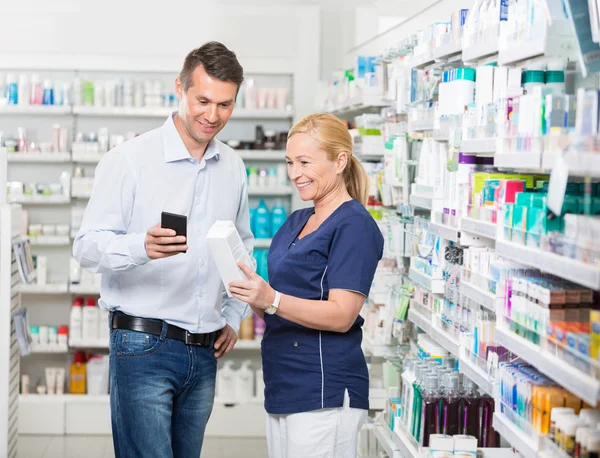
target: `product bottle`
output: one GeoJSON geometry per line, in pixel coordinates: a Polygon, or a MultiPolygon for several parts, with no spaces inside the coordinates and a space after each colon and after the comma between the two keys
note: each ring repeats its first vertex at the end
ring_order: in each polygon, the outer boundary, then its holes
{"type": "Polygon", "coordinates": [[[251,361],[247,360],[242,363],[242,365],[239,370],[236,371],[235,384],[235,389],[236,399],[241,400],[248,400],[254,397],[254,372],[251,368],[251,361]]]}
{"type": "Polygon", "coordinates": [[[418,440],[420,439],[422,424],[422,408],[424,383],[427,376],[431,374],[431,371],[426,363],[420,370],[417,375],[418,375],[414,385],[413,403],[412,414],[413,418],[412,429],[413,437],[418,440]]]}
{"type": "Polygon", "coordinates": [[[480,422],[479,415],[480,401],[479,403],[480,395],[477,391],[475,383],[469,379],[465,377],[464,382],[464,392],[461,399],[460,412],[460,426],[459,434],[464,435],[469,435],[475,437],[480,437],[479,430],[480,422]]]}
{"type": "Polygon", "coordinates": [[[82,316],[83,298],[77,298],[73,301],[70,316],[70,325],[69,323],[70,339],[73,340],[78,341],[82,339],[82,316]]]}
{"type": "Polygon", "coordinates": [[[438,389],[439,381],[436,375],[430,375],[426,379],[425,388],[422,393],[422,403],[420,437],[419,443],[424,447],[428,447],[429,443],[429,436],[432,434],[440,434],[439,424],[440,426],[440,398],[438,389]]]}
{"type": "Polygon", "coordinates": [[[442,400],[442,423],[441,433],[452,436],[459,434],[459,416],[461,400],[459,394],[459,380],[458,375],[450,375],[446,377],[447,383],[445,396],[442,400]]]}
{"type": "Polygon", "coordinates": [[[278,198],[275,205],[272,209],[271,214],[271,237],[274,237],[277,232],[285,222],[287,217],[286,211],[278,198]]]}
{"type": "Polygon", "coordinates": [[[402,380],[402,415],[401,420],[404,425],[407,425],[410,418],[409,412],[411,412],[410,408],[412,407],[412,398],[414,393],[413,384],[416,378],[414,371],[414,367],[417,361],[413,359],[404,359],[404,370],[401,376],[402,380]]]}
{"type": "Polygon", "coordinates": [[[255,213],[255,234],[254,234],[256,238],[271,238],[271,223],[270,212],[264,200],[265,199],[261,199],[255,213]]]}
{"type": "Polygon", "coordinates": [[[218,372],[217,388],[218,396],[223,399],[229,402],[235,399],[235,380],[237,371],[233,369],[233,361],[226,361],[224,365],[218,372]]]}
{"type": "Polygon", "coordinates": [[[70,367],[70,390],[69,390],[71,394],[86,394],[86,360],[84,352],[79,351],[74,354],[74,361],[70,367]]]}
{"type": "Polygon", "coordinates": [[[499,437],[492,427],[494,408],[494,399],[488,396],[485,396],[480,399],[481,409],[481,425],[478,446],[484,448],[494,448],[498,446],[499,442],[499,437]]]}
{"type": "Polygon", "coordinates": [[[82,338],[85,340],[93,340],[98,339],[98,308],[96,302],[93,298],[89,298],[86,306],[83,310],[82,331],[82,338]]]}
{"type": "Polygon", "coordinates": [[[253,315],[249,315],[249,316],[242,320],[240,325],[239,334],[239,338],[242,340],[252,340],[254,337],[254,320],[253,315]]]}

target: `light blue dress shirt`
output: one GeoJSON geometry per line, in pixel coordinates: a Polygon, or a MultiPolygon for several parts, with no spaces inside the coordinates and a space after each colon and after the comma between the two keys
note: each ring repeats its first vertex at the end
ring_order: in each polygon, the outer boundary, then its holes
{"type": "Polygon", "coordinates": [[[249,306],[235,299],[227,297],[205,237],[216,220],[230,220],[234,222],[248,252],[252,254],[253,236],[250,230],[246,171],[243,161],[232,149],[215,139],[209,145],[201,162],[191,157],[174,125],[173,114],[162,126],[124,143],[107,153],[96,169],[94,188],[73,247],[73,255],[84,269],[102,274],[100,307],[112,311],[120,311],[133,316],[161,319],[194,333],[206,333],[218,330],[229,324],[237,333],[242,319],[249,314],[249,306]],[[148,229],[160,222],[162,211],[187,215],[188,253],[151,261],[145,250],[145,237],[148,229]]]}

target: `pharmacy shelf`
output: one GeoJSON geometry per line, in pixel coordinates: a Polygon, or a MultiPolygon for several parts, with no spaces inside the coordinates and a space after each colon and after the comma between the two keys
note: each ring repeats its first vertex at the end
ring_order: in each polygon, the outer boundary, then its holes
{"type": "Polygon", "coordinates": [[[434,130],[434,121],[432,120],[416,120],[414,121],[409,121],[409,131],[414,132],[423,132],[430,131],[434,130]]]}
{"type": "Polygon", "coordinates": [[[490,396],[494,397],[494,382],[489,374],[484,371],[474,363],[467,357],[463,348],[459,348],[459,371],[471,380],[484,392],[490,396]]]}
{"type": "Polygon", "coordinates": [[[514,261],[537,268],[545,272],[553,274],[562,278],[595,290],[600,290],[600,268],[595,265],[589,264],[585,264],[579,261],[535,248],[526,246],[513,242],[501,240],[496,242],[496,250],[498,254],[514,261]]]}
{"type": "Polygon", "coordinates": [[[564,21],[556,21],[552,27],[556,30],[550,31],[548,35],[540,34],[538,38],[526,40],[507,40],[506,47],[499,51],[498,64],[504,66],[516,65],[521,64],[528,60],[543,57],[573,57],[575,50],[574,41],[574,37],[566,35],[560,36],[549,34],[562,28],[564,32],[569,33],[569,25],[567,20],[564,21]]]}
{"type": "Polygon", "coordinates": [[[408,313],[408,317],[409,321],[410,321],[421,329],[427,334],[430,334],[431,327],[431,323],[429,319],[414,309],[409,307],[408,313]]]}
{"type": "Polygon", "coordinates": [[[540,347],[508,330],[501,327],[497,327],[495,333],[497,344],[505,347],[506,349],[515,354],[533,366],[567,390],[579,397],[589,404],[595,406],[600,398],[600,381],[573,367],[562,359],[548,353],[541,351],[540,347]]]}
{"type": "Polygon", "coordinates": [[[13,115],[67,115],[71,114],[71,107],[68,105],[63,106],[43,105],[4,105],[0,107],[0,115],[8,114],[13,115]]]}
{"type": "Polygon", "coordinates": [[[434,279],[430,276],[418,270],[411,266],[409,270],[409,277],[412,281],[434,294],[444,294],[444,280],[440,279],[434,279]]]}
{"type": "Polygon", "coordinates": [[[497,152],[494,157],[494,166],[503,169],[526,170],[540,170],[541,166],[541,152],[497,152]]]}
{"type": "Polygon", "coordinates": [[[73,152],[72,157],[72,162],[76,163],[87,164],[97,164],[104,157],[106,153],[95,153],[77,152],[73,152]]]}
{"type": "Polygon", "coordinates": [[[68,346],[64,345],[60,345],[56,345],[40,346],[32,346],[31,351],[32,354],[50,354],[54,353],[59,354],[68,352],[68,346]]]}
{"type": "Polygon", "coordinates": [[[440,328],[433,323],[429,332],[430,337],[441,346],[445,349],[451,354],[457,358],[459,358],[459,350],[460,346],[458,341],[453,337],[445,331],[440,328]]]}
{"type": "Polygon", "coordinates": [[[33,237],[29,237],[30,243],[35,246],[69,246],[71,243],[71,239],[68,235],[66,236],[61,236],[57,235],[51,236],[46,235],[46,236],[42,235],[42,236],[33,237]]]}
{"type": "Polygon", "coordinates": [[[267,197],[268,196],[288,196],[293,194],[293,188],[288,186],[289,187],[271,188],[263,188],[265,189],[258,188],[248,188],[248,196],[263,196],[267,197]]]}
{"type": "Polygon", "coordinates": [[[374,343],[369,336],[363,334],[362,346],[365,352],[369,355],[374,357],[381,358],[392,357],[397,356],[395,347],[393,345],[389,345],[374,343]]]}
{"type": "Polygon", "coordinates": [[[381,421],[376,423],[374,429],[375,436],[378,442],[385,451],[389,458],[403,458],[404,455],[396,444],[393,439],[394,433],[381,421]]]}
{"type": "Polygon", "coordinates": [[[466,281],[461,280],[460,285],[460,293],[469,299],[489,310],[496,313],[496,307],[502,304],[504,299],[503,297],[498,298],[493,293],[484,290],[466,281]]]}
{"type": "Polygon", "coordinates": [[[457,40],[438,47],[433,50],[433,56],[435,60],[445,60],[453,57],[459,54],[461,54],[462,50],[462,44],[460,40],[457,40]]]}
{"type": "Polygon", "coordinates": [[[88,349],[86,348],[95,349],[104,349],[109,348],[109,338],[101,339],[73,339],[69,338],[69,347],[77,349],[88,349]]]}
{"type": "MultiPolygon", "coordinates": [[[[107,107],[85,106],[73,106],[73,114],[84,116],[111,117],[150,117],[165,118],[172,114],[177,109],[173,107],[107,107]]],[[[235,119],[292,119],[295,113],[291,110],[261,109],[252,109],[238,108],[233,110],[231,118],[235,119]]]]}
{"type": "Polygon", "coordinates": [[[20,153],[8,154],[7,158],[8,162],[19,163],[63,163],[71,161],[71,154],[67,152],[58,152],[54,153],[20,153]]]}
{"type": "Polygon", "coordinates": [[[9,193],[8,198],[9,202],[14,203],[22,204],[24,205],[28,204],[33,205],[64,205],[70,203],[70,197],[65,195],[29,195],[11,196],[9,193]]]}
{"type": "Polygon", "coordinates": [[[496,150],[496,138],[485,138],[481,139],[461,140],[460,150],[463,154],[467,154],[481,156],[493,156],[496,150]]]}
{"type": "Polygon", "coordinates": [[[396,448],[400,451],[400,456],[404,458],[422,458],[419,449],[414,440],[406,430],[400,430],[396,429],[391,435],[391,436],[396,448]]]}
{"type": "Polygon", "coordinates": [[[460,234],[459,230],[450,226],[441,223],[429,222],[429,232],[442,238],[456,243],[459,241],[460,234]]]}
{"type": "Polygon", "coordinates": [[[489,58],[494,55],[498,53],[498,38],[495,39],[481,42],[469,47],[463,48],[462,52],[463,62],[476,62],[480,60],[489,58]]]}
{"type": "Polygon", "coordinates": [[[91,194],[87,193],[80,193],[72,192],[71,197],[74,199],[90,200],[91,194]]]}
{"type": "MultiPolygon", "coordinates": [[[[585,177],[600,178],[600,153],[588,152],[566,152],[563,158],[567,166],[570,176],[578,176],[585,177]]],[[[558,152],[544,152],[542,156],[542,170],[549,173],[552,169],[558,157],[562,153],[558,152]]]]}
{"type": "Polygon", "coordinates": [[[385,410],[389,398],[387,390],[384,388],[369,388],[369,410],[381,410],[379,411],[385,410]]]}
{"type": "Polygon", "coordinates": [[[261,340],[255,340],[257,339],[253,340],[238,340],[235,345],[234,350],[261,350],[261,340]]]}
{"type": "Polygon", "coordinates": [[[478,220],[468,217],[462,217],[460,222],[461,228],[460,226],[461,231],[467,232],[482,237],[493,240],[496,240],[497,228],[497,224],[478,220]]]}
{"type": "Polygon", "coordinates": [[[272,243],[272,239],[254,239],[254,248],[257,249],[268,249],[272,243]]]}
{"type": "Polygon", "coordinates": [[[276,162],[280,162],[284,163],[286,154],[286,150],[235,150],[238,155],[245,161],[261,161],[276,162]]]}
{"type": "Polygon", "coordinates": [[[18,291],[23,294],[35,294],[50,295],[67,294],[69,290],[67,283],[48,284],[44,285],[32,284],[27,284],[21,283],[17,288],[18,291]]]}
{"type": "Polygon", "coordinates": [[[21,394],[19,397],[19,403],[35,404],[58,403],[56,404],[85,402],[92,403],[104,403],[108,404],[110,401],[110,395],[97,395],[75,394],[37,395],[39,394],[21,394]]]}
{"type": "Polygon", "coordinates": [[[344,119],[351,119],[362,114],[369,113],[379,113],[383,107],[391,106],[391,102],[383,99],[377,96],[365,96],[351,99],[348,103],[342,105],[330,112],[333,114],[344,119]]]}
{"type": "Polygon", "coordinates": [[[100,286],[93,285],[89,285],[71,284],[69,287],[69,292],[73,294],[92,295],[100,295],[100,286]]]}
{"type": "Polygon", "coordinates": [[[433,210],[433,198],[430,196],[426,196],[414,193],[411,193],[409,199],[409,200],[411,206],[427,210],[433,210]]]}
{"type": "Polygon", "coordinates": [[[424,53],[420,55],[416,55],[410,58],[409,62],[410,66],[416,69],[424,69],[434,64],[435,64],[435,60],[434,55],[432,50],[424,53]]]}
{"type": "Polygon", "coordinates": [[[528,434],[521,430],[508,419],[506,415],[500,412],[495,412],[493,419],[493,427],[511,446],[517,449],[524,458],[538,458],[537,455],[539,446],[528,434]]]}

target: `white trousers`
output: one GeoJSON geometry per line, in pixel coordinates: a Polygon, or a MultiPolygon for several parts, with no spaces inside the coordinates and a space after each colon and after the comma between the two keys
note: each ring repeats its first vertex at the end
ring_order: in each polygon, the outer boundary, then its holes
{"type": "Polygon", "coordinates": [[[346,390],[343,407],[285,415],[275,415],[267,414],[266,432],[269,458],[355,458],[357,454],[357,443],[359,432],[367,419],[368,411],[361,409],[350,408],[348,392],[346,390]]]}

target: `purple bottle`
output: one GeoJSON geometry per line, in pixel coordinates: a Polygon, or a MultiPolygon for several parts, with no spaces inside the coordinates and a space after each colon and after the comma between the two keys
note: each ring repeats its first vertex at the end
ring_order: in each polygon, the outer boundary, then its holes
{"type": "Polygon", "coordinates": [[[442,412],[441,423],[441,433],[451,436],[459,434],[459,417],[461,400],[459,390],[459,379],[458,375],[448,375],[446,378],[446,391],[441,403],[442,412]]]}
{"type": "Polygon", "coordinates": [[[478,443],[480,448],[493,448],[499,446],[499,436],[492,427],[494,410],[494,399],[488,396],[483,396],[480,400],[482,416],[481,417],[481,429],[478,443]]]}
{"type": "Polygon", "coordinates": [[[429,443],[429,436],[432,434],[440,434],[439,424],[440,426],[440,397],[438,387],[439,383],[437,375],[428,375],[425,381],[425,387],[422,393],[422,400],[420,438],[420,444],[424,447],[428,447],[429,443]]]}
{"type": "Polygon", "coordinates": [[[468,435],[479,438],[480,436],[480,395],[477,390],[474,382],[465,377],[464,382],[464,392],[461,397],[460,416],[460,434],[464,435],[468,435]]]}

